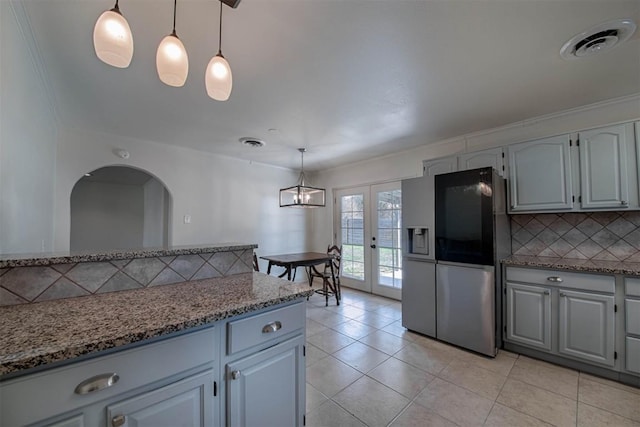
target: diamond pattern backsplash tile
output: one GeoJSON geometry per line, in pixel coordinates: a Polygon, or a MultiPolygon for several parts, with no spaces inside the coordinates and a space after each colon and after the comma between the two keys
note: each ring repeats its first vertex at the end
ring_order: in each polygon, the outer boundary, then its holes
{"type": "Polygon", "coordinates": [[[210,278],[228,276],[252,271],[253,250],[218,252],[213,255],[205,254],[130,259],[105,262],[85,262],[37,267],[17,267],[0,269],[0,306],[35,302],[110,292],[210,278]]]}
{"type": "Polygon", "coordinates": [[[640,262],[640,212],[607,212],[552,214],[522,215],[511,215],[512,250],[514,255],[547,256],[566,258],[599,260],[640,262]]]}

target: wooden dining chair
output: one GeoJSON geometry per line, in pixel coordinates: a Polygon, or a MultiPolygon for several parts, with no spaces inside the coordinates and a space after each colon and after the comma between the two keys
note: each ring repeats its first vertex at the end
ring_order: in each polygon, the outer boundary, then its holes
{"type": "Polygon", "coordinates": [[[254,271],[259,272],[259,268],[258,259],[256,254],[254,251],[253,256],[253,267],[254,271]]]}
{"type": "Polygon", "coordinates": [[[332,256],[332,260],[324,265],[323,271],[319,271],[314,265],[309,268],[310,284],[312,287],[314,278],[318,277],[323,280],[322,289],[316,289],[315,292],[325,296],[326,307],[328,305],[329,295],[335,295],[337,305],[340,305],[341,296],[340,281],[340,273],[342,246],[328,245],[327,254],[332,256]],[[333,268],[333,275],[332,272],[332,266],[333,268]]]}

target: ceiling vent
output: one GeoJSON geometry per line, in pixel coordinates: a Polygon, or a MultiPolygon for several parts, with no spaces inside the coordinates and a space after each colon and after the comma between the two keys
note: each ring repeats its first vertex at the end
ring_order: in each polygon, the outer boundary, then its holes
{"type": "Polygon", "coordinates": [[[250,137],[244,137],[239,139],[239,141],[243,144],[251,147],[258,148],[265,146],[265,142],[259,139],[250,137]]]}
{"type": "Polygon", "coordinates": [[[619,19],[600,24],[575,36],[565,43],[561,49],[560,54],[565,59],[574,59],[603,52],[619,45],[630,38],[636,30],[636,25],[631,19],[619,19]]]}

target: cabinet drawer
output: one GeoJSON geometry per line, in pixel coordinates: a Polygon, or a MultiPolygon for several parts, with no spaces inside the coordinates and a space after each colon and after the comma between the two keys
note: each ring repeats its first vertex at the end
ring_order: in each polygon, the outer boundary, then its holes
{"type": "Polygon", "coordinates": [[[258,345],[305,327],[306,322],[305,311],[305,306],[302,302],[293,305],[279,309],[274,310],[228,323],[228,345],[227,352],[230,354],[258,345]]]}
{"type": "Polygon", "coordinates": [[[629,334],[640,335],[640,300],[625,299],[626,325],[626,333],[629,334]]]}
{"type": "Polygon", "coordinates": [[[635,338],[631,337],[626,337],[626,369],[631,372],[640,373],[640,339],[635,338]]]}
{"type": "Polygon", "coordinates": [[[578,273],[566,271],[552,270],[533,269],[513,267],[506,267],[506,279],[510,281],[524,283],[529,283],[548,286],[553,286],[608,293],[612,294],[615,293],[615,280],[614,276],[603,275],[588,273],[578,273]]]}
{"type": "Polygon", "coordinates": [[[25,425],[106,399],[202,365],[212,362],[216,354],[213,327],[204,330],[187,334],[166,340],[72,364],[0,383],[0,425],[25,425]],[[84,381],[98,375],[115,372],[120,379],[111,386],[81,395],[74,392],[77,386],[84,381]]]}
{"type": "Polygon", "coordinates": [[[640,297],[640,279],[634,278],[625,278],[625,294],[628,296],[633,296],[640,297]]]}

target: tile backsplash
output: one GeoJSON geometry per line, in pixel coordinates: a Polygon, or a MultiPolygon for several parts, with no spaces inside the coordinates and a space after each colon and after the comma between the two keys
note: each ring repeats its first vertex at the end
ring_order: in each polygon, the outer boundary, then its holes
{"type": "Polygon", "coordinates": [[[605,212],[511,215],[512,254],[518,255],[545,256],[578,259],[589,259],[596,260],[640,262],[640,212],[636,211],[628,212],[605,212]]]}
{"type": "Polygon", "coordinates": [[[0,269],[0,306],[35,302],[155,286],[209,278],[228,276],[252,271],[253,249],[249,250],[129,259],[94,262],[82,262],[67,264],[57,264],[46,266],[13,267],[0,269]]]}

